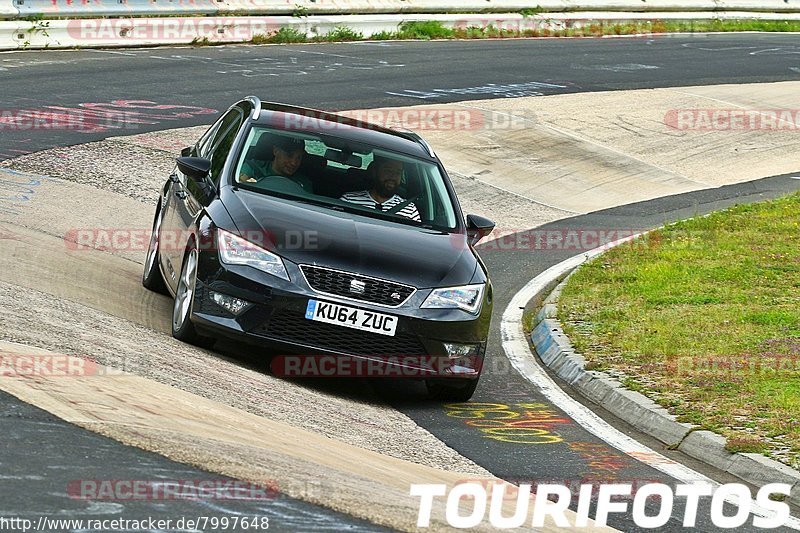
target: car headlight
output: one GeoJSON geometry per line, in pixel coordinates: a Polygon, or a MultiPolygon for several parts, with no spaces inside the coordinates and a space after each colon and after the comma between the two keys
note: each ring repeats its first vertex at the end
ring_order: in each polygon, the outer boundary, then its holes
{"type": "Polygon", "coordinates": [[[224,230],[218,228],[219,257],[223,263],[234,265],[247,265],[288,281],[290,279],[283,262],[280,257],[242,238],[224,230]]]}
{"type": "Polygon", "coordinates": [[[472,314],[477,314],[481,304],[485,284],[477,284],[458,287],[434,289],[422,305],[421,308],[440,308],[444,309],[457,308],[464,310],[472,314]]]}

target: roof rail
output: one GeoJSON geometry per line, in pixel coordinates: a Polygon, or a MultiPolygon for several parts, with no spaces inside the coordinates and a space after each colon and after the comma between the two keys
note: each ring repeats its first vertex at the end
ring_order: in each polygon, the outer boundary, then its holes
{"type": "MultiPolygon", "coordinates": [[[[404,128],[391,128],[376,124],[363,121],[359,119],[351,119],[343,115],[339,115],[334,112],[320,110],[274,102],[264,102],[263,108],[273,111],[294,112],[312,112],[314,117],[332,120],[336,118],[350,120],[368,126],[372,129],[409,140],[418,144],[432,157],[436,157],[435,153],[431,146],[417,133],[411,130],[404,128]]],[[[254,103],[255,108],[253,114],[253,119],[258,120],[262,107],[262,102],[255,96],[250,96],[246,98],[254,103]]]]}
{"type": "Polygon", "coordinates": [[[246,99],[252,103],[254,108],[252,114],[252,120],[258,120],[262,109],[261,102],[259,98],[255,96],[247,96],[246,99]]]}

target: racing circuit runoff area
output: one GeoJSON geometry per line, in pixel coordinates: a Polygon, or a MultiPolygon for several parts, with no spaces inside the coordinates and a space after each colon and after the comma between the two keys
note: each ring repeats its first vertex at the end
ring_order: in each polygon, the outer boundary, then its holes
{"type": "MultiPolygon", "coordinates": [[[[494,530],[500,528],[606,530],[590,517],[618,530],[797,530],[798,522],[765,494],[662,445],[602,411],[535,376],[522,377],[509,360],[509,337],[501,334],[504,314],[526,283],[551,266],[616,238],[730,205],[775,197],[800,188],[800,138],[779,110],[793,110],[798,92],[796,36],[669,37],[655,42],[612,40],[559,41],[560,66],[542,75],[543,50],[553,54],[551,40],[474,43],[406,43],[284,47],[252,47],[4,54],[9,102],[21,103],[23,89],[50,69],[65,69],[59,83],[98,87],[90,99],[105,105],[81,106],[90,97],[71,93],[59,99],[58,107],[94,110],[66,129],[12,130],[0,146],[7,158],[0,170],[5,197],[0,205],[0,354],[4,361],[39,361],[38,371],[0,377],[1,424],[12,438],[0,456],[4,471],[0,519],[74,518],[102,520],[87,529],[131,529],[141,524],[101,522],[113,519],[170,519],[149,529],[210,530],[255,529],[241,519],[266,517],[271,530],[494,530]],[[330,86],[353,88],[341,101],[325,103],[360,117],[418,128],[445,163],[465,211],[495,219],[498,231],[478,247],[495,287],[495,311],[486,366],[477,394],[465,405],[425,401],[422,384],[394,379],[281,379],[271,374],[265,356],[223,341],[208,351],[180,343],[170,337],[171,299],[144,291],[139,282],[157,193],[181,148],[193,142],[225,107],[246,94],[312,106],[304,93],[330,86]],[[305,69],[306,90],[288,75],[258,79],[231,76],[224,95],[210,85],[181,96],[126,97],[123,88],[100,88],[107,72],[145,74],[155,70],[172,79],[201,78],[256,56],[301,64],[310,56],[340,67],[305,69]],[[466,65],[471,65],[469,86],[441,74],[442,64],[466,65]],[[656,81],[653,73],[672,69],[694,82],[656,81]],[[438,63],[405,69],[421,52],[431,53],[438,63]],[[44,150],[12,158],[27,137],[44,150]],[[691,489],[696,484],[731,484],[710,496],[691,489]],[[498,73],[490,69],[500,55],[520,61],[498,73]],[[343,64],[394,64],[395,69],[343,69],[343,64]],[[595,75],[625,81],[598,87],[587,81],[595,75]],[[526,507],[526,485],[539,485],[540,496],[526,507]],[[725,70],[710,81],[697,74],[703,68],[725,70]],[[125,128],[102,127],[118,111],[125,128]],[[427,91],[421,83],[436,71],[440,77],[427,91]],[[394,107],[376,111],[380,95],[394,107]],[[208,521],[186,524],[189,512],[208,521]],[[594,485],[594,499],[580,485],[594,485]],[[773,69],[753,77],[751,69],[773,69]]],[[[45,109],[50,103],[32,94],[23,108],[45,109]]]]}

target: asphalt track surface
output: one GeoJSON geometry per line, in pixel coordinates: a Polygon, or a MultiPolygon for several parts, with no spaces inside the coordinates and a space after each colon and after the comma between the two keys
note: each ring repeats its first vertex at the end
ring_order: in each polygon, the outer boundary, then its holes
{"type": "MultiPolygon", "coordinates": [[[[662,38],[379,43],[314,46],[171,48],[145,50],[11,53],[0,55],[0,76],[3,82],[0,110],[39,109],[99,109],[106,112],[93,129],[4,131],[0,139],[0,157],[134,133],[209,123],[213,116],[197,109],[220,111],[243,95],[326,109],[366,108],[542,94],[731,83],[748,83],[792,80],[800,78],[800,38],[788,35],[723,35],[662,38]],[[165,107],[134,123],[108,111],[129,108],[117,101],[146,101],[165,107]]],[[[547,427],[554,442],[508,442],[489,437],[467,421],[478,414],[424,400],[420,384],[395,381],[353,387],[337,382],[307,384],[345,395],[363,394],[365,400],[389,402],[453,448],[499,476],[512,481],[569,483],[589,479],[622,482],[668,481],[664,475],[612,449],[551,406],[508,365],[501,348],[498,329],[501,314],[513,295],[530,279],[575,251],[485,250],[481,253],[490,270],[495,288],[495,314],[486,371],[473,402],[493,404],[484,408],[531,418],[536,428],[547,427]]],[[[556,222],[548,227],[576,229],[645,229],[737,203],[774,197],[800,187],[799,180],[775,178],[634,204],[556,222]]],[[[20,511],[49,497],[52,456],[38,453],[28,455],[28,476],[44,478],[28,482],[39,498],[13,501],[20,511]]],[[[153,465],[164,459],[106,442],[117,468],[141,467],[141,476],[152,477],[153,465]]],[[[0,461],[8,465],[23,452],[18,446],[5,446],[0,461]]],[[[46,438],[20,435],[20,442],[66,442],[55,432],[46,438]]],[[[609,524],[625,531],[637,531],[629,516],[611,520],[609,524]]],[[[696,531],[713,529],[702,504],[696,531]]],[[[680,530],[682,516],[676,512],[665,530],[680,530]]],[[[60,428],[80,436],[67,440],[100,438],[77,429],[60,428]]],[[[8,398],[0,398],[5,410],[26,409],[8,398]]],[[[110,478],[104,468],[111,463],[93,458],[89,463],[110,478]]],[[[72,463],[69,479],[88,477],[72,463]]],[[[681,455],[671,454],[650,442],[658,451],[685,462],[681,455]]],[[[162,468],[192,470],[173,463],[162,468]]],[[[615,421],[624,432],[635,432],[615,421]]],[[[311,508],[296,507],[299,515],[311,508]]],[[[728,481],[705,471],[720,482],[728,481]]]]}
{"type": "Polygon", "coordinates": [[[270,531],[298,531],[363,533],[389,530],[358,519],[299,501],[269,490],[242,491],[251,499],[237,499],[221,497],[192,499],[191,489],[182,491],[184,496],[159,497],[159,490],[171,483],[212,483],[217,487],[234,480],[171,461],[159,455],[130,447],[65,422],[47,412],[22,402],[4,392],[0,392],[0,432],[3,436],[3,445],[0,449],[0,494],[0,517],[26,519],[37,525],[41,516],[53,520],[43,531],[88,531],[95,530],[53,521],[122,519],[129,520],[171,520],[173,526],[165,531],[199,531],[177,527],[179,519],[200,520],[204,517],[249,520],[267,518],[270,531]],[[93,499],[95,484],[82,491],[80,482],[101,483],[107,480],[141,481],[155,497],[148,499],[93,499]]]}
{"type": "Polygon", "coordinates": [[[101,129],[79,128],[74,131],[20,130],[3,129],[0,138],[0,159],[50,147],[81,143],[117,135],[210,123],[210,115],[175,116],[181,112],[197,113],[199,108],[222,110],[245,95],[253,94],[267,100],[324,109],[353,109],[544,94],[733,83],[753,83],[800,79],[800,38],[795,35],[753,34],[674,37],[564,40],[558,39],[475,41],[356,43],[350,44],[139,49],[0,53],[0,114],[25,109],[57,111],[46,106],[64,109],[99,109],[112,112],[101,129]],[[108,106],[118,100],[146,100],[166,107],[153,111],[149,123],[125,123],[124,108],[108,106]]]}

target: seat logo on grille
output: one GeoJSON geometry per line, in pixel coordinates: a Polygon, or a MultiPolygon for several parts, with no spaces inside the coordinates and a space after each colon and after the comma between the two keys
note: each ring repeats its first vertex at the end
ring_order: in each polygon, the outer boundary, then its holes
{"type": "Polygon", "coordinates": [[[357,294],[364,294],[366,287],[365,283],[357,279],[353,279],[350,283],[350,292],[357,294]]]}
{"type": "Polygon", "coordinates": [[[391,297],[396,300],[399,300],[403,297],[397,292],[395,292],[391,294],[391,297]]]}

